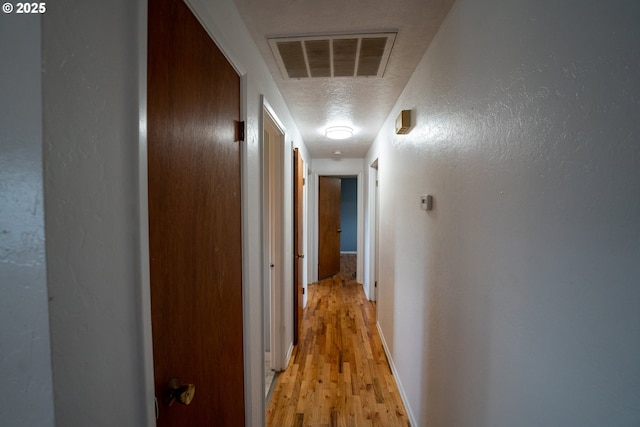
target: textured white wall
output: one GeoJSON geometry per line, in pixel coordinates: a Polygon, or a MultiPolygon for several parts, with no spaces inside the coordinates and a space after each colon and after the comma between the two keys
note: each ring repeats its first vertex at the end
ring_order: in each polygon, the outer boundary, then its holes
{"type": "Polygon", "coordinates": [[[1,13],[0,18],[0,112],[0,288],[2,292],[0,299],[0,374],[3,384],[0,394],[0,423],[9,426],[54,426],[54,421],[45,254],[42,155],[41,96],[41,65],[40,20],[38,15],[21,16],[1,13]]]}
{"type": "Polygon", "coordinates": [[[380,155],[381,233],[381,260],[378,310],[379,321],[417,425],[462,427],[557,426],[636,426],[640,424],[640,196],[640,3],[621,0],[605,3],[593,1],[458,0],[369,152],[366,164],[380,155]],[[402,108],[414,111],[414,129],[406,136],[394,136],[393,121],[402,108]],[[428,213],[419,209],[419,195],[434,194],[434,210],[428,213]]]}
{"type": "Polygon", "coordinates": [[[146,419],[149,402],[144,380],[139,293],[141,289],[138,211],[139,87],[139,67],[147,61],[138,57],[138,3],[122,0],[106,2],[73,0],[51,3],[42,19],[43,61],[43,113],[47,260],[56,424],[67,426],[141,426],[153,420],[146,419]]]}

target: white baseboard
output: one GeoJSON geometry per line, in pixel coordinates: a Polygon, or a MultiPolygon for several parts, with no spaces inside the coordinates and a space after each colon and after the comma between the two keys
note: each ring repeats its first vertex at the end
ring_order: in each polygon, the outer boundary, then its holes
{"type": "Polygon", "coordinates": [[[410,426],[418,426],[410,406],[403,386],[392,358],[383,333],[380,326],[379,322],[376,322],[377,329],[386,355],[393,375],[397,385],[406,411],[410,422],[410,426]]]}
{"type": "Polygon", "coordinates": [[[285,369],[289,366],[289,362],[294,348],[293,343],[290,343],[289,349],[288,349],[283,370],[287,370],[285,369]]]}

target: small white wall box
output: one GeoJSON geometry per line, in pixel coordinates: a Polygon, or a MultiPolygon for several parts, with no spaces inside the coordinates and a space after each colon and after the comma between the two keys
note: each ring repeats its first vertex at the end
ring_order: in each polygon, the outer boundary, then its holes
{"type": "Polygon", "coordinates": [[[402,110],[396,120],[396,124],[395,128],[396,130],[396,134],[408,134],[411,129],[411,110],[402,110]]]}

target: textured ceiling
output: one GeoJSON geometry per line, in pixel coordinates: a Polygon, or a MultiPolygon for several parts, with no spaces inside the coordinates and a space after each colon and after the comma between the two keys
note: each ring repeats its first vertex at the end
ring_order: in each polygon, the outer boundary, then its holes
{"type": "Polygon", "coordinates": [[[342,157],[363,157],[437,31],[454,0],[235,0],[237,7],[262,54],[301,132],[305,143],[314,158],[332,157],[335,150],[342,151],[342,157]],[[283,75],[268,42],[268,38],[325,35],[363,34],[376,32],[398,32],[383,77],[338,77],[290,79],[283,75]],[[333,125],[347,125],[355,130],[351,139],[337,141],[326,138],[323,129],[333,125]]]}

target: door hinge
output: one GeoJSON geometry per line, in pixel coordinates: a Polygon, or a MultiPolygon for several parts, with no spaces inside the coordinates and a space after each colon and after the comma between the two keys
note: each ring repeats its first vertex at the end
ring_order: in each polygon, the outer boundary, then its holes
{"type": "Polygon", "coordinates": [[[303,286],[302,291],[302,295],[306,294],[305,293],[305,289],[303,286]]]}
{"type": "Polygon", "coordinates": [[[376,187],[380,186],[379,185],[379,181],[377,179],[376,181],[376,187]]]}
{"type": "Polygon", "coordinates": [[[237,121],[237,136],[236,140],[242,143],[245,139],[245,121],[237,121]]]}
{"type": "Polygon", "coordinates": [[[302,181],[302,185],[304,186],[306,182],[306,180],[303,176],[302,181]]]}
{"type": "Polygon", "coordinates": [[[377,288],[377,281],[374,282],[374,287],[377,288]]]}

